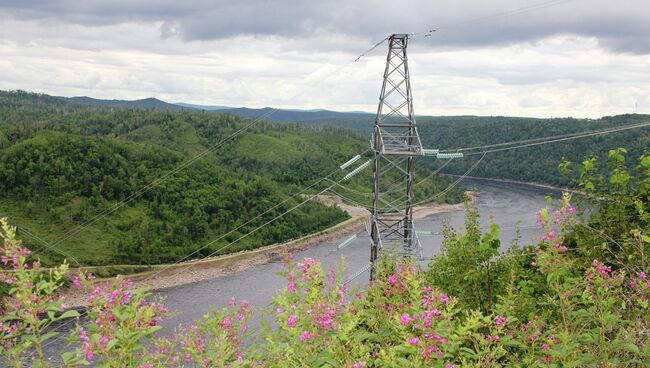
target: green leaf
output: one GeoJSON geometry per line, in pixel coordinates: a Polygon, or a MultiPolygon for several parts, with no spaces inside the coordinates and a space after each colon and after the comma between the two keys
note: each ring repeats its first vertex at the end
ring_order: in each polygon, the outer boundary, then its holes
{"type": "Polygon", "coordinates": [[[69,310],[65,312],[58,317],[57,320],[66,319],[70,318],[79,317],[79,312],[75,310],[69,310]]]}
{"type": "Polygon", "coordinates": [[[124,321],[125,318],[121,308],[115,308],[113,311],[113,313],[118,320],[120,321],[124,321]]]}
{"type": "Polygon", "coordinates": [[[635,354],[640,354],[640,350],[639,349],[635,344],[630,343],[625,345],[624,345],[626,350],[635,354]]]}
{"type": "Polygon", "coordinates": [[[42,334],[41,341],[43,342],[51,338],[52,337],[57,336],[59,333],[55,331],[52,331],[47,333],[43,335],[42,334]]]}
{"type": "Polygon", "coordinates": [[[117,339],[112,339],[107,343],[106,350],[109,351],[120,341],[117,339]]]}
{"type": "Polygon", "coordinates": [[[89,365],[89,363],[82,359],[74,352],[66,352],[62,354],[63,362],[64,360],[65,365],[69,366],[80,365],[80,364],[85,365],[89,365]]]}
{"type": "Polygon", "coordinates": [[[162,326],[158,325],[154,326],[153,326],[148,329],[148,333],[152,334],[161,329],[162,329],[162,326]]]}
{"type": "Polygon", "coordinates": [[[640,165],[645,168],[650,168],[650,156],[642,156],[640,160],[640,165]]]}

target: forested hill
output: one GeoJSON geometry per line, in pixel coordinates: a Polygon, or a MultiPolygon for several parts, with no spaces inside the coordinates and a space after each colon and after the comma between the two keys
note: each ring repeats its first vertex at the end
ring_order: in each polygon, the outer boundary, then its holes
{"type": "MultiPolygon", "coordinates": [[[[439,117],[417,116],[418,131],[424,147],[452,150],[460,148],[489,145],[576,133],[650,122],[650,115],[628,114],[592,119],[558,118],[550,119],[508,117],[491,117],[461,116],[439,117]]],[[[650,150],[650,126],[641,128],[623,131],[602,135],[487,154],[471,175],[485,177],[537,182],[559,185],[570,185],[573,178],[562,175],[557,165],[565,159],[572,161],[582,161],[586,156],[595,155],[600,157],[602,163],[609,150],[625,146],[630,152],[629,157],[640,157],[644,151],[650,150]]],[[[357,130],[368,138],[372,131],[372,118],[361,116],[354,119],[341,119],[326,121],[302,122],[306,124],[320,126],[340,126],[357,130]]],[[[454,160],[444,168],[443,172],[455,174],[464,174],[480,156],[481,149],[467,151],[475,153],[463,159],[454,160]]],[[[434,169],[445,162],[441,160],[421,159],[420,163],[434,169]]]]}
{"type": "MultiPolygon", "coordinates": [[[[292,124],[259,123],[245,133],[129,201],[125,207],[108,212],[118,202],[129,198],[191,157],[229,136],[249,123],[247,119],[223,113],[203,113],[193,110],[176,111],[133,108],[112,108],[81,105],[50,96],[20,92],[0,92],[0,217],[8,216],[46,264],[51,264],[71,255],[82,264],[145,264],[175,261],[262,213],[333,170],[344,161],[368,149],[367,141],[351,130],[335,127],[317,130],[292,124]],[[109,213],[76,232],[78,228],[105,211],[109,213]],[[46,241],[57,246],[39,252],[46,241]]],[[[326,228],[348,217],[340,210],[309,202],[219,253],[226,253],[276,243],[326,228]]],[[[195,257],[208,255],[301,202],[293,198],[265,215],[198,252],[195,257]]],[[[442,190],[449,183],[434,178],[417,188],[416,196],[424,198],[442,190]]],[[[356,191],[369,191],[370,170],[345,183],[356,191]]],[[[452,191],[441,201],[458,201],[462,197],[460,191],[452,191]]],[[[322,183],[312,190],[321,190],[326,186],[322,183]]]]}

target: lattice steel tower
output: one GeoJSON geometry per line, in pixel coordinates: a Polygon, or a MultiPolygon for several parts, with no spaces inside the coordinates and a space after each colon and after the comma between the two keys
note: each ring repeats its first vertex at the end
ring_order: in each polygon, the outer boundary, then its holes
{"type": "Polygon", "coordinates": [[[371,238],[371,279],[373,279],[375,270],[374,264],[380,251],[398,253],[407,256],[421,256],[421,246],[413,225],[413,193],[414,157],[424,155],[417,129],[413,109],[408,63],[406,50],[409,38],[408,34],[393,34],[388,39],[389,47],[372,141],[372,148],[374,152],[374,170],[373,209],[370,226],[371,238]]]}

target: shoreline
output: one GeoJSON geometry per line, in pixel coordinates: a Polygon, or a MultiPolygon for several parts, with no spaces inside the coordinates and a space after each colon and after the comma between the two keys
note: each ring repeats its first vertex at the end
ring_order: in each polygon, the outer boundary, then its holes
{"type": "MultiPolygon", "coordinates": [[[[271,261],[282,256],[285,248],[293,252],[305,250],[330,240],[357,232],[365,227],[365,223],[370,217],[370,212],[363,208],[350,205],[345,203],[337,196],[319,196],[316,200],[328,205],[335,205],[348,213],[351,217],[344,221],[321,231],[282,243],[269,245],[255,249],[204,259],[190,261],[174,264],[154,265],[151,271],[125,276],[131,279],[137,287],[145,287],[153,291],[157,291],[191,284],[231,275],[271,261]]],[[[86,304],[85,299],[93,287],[113,282],[109,279],[97,279],[88,286],[84,287],[67,289],[62,293],[69,308],[83,308],[86,304]]],[[[414,207],[413,214],[414,220],[436,214],[456,211],[464,208],[464,203],[452,204],[442,204],[433,203],[414,207]]]]}

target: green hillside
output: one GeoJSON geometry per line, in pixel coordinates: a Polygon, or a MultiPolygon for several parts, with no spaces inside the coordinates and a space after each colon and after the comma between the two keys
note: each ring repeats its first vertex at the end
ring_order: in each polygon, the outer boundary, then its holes
{"type": "MultiPolygon", "coordinates": [[[[527,118],[495,116],[491,117],[463,116],[436,117],[424,116],[417,117],[418,132],[424,147],[452,150],[460,148],[471,147],[556,136],[650,122],[650,115],[628,114],[591,119],[557,118],[549,119],[527,118]]],[[[599,157],[601,162],[605,161],[608,151],[620,147],[627,147],[631,157],[639,157],[650,148],[650,126],[591,137],[487,154],[471,175],[476,176],[546,183],[558,185],[570,185],[574,178],[563,176],[557,165],[565,159],[578,162],[591,155],[599,157]]],[[[361,116],[354,118],[342,118],[327,120],[313,120],[302,124],[312,126],[338,126],[356,130],[368,138],[372,131],[372,116],[361,116]]],[[[462,175],[480,156],[481,149],[465,151],[472,154],[463,159],[454,161],[445,167],[443,172],[462,175]]],[[[422,159],[419,163],[430,169],[440,167],[444,160],[422,159]]]]}
{"type": "MultiPolygon", "coordinates": [[[[213,146],[251,121],[228,114],[84,106],[48,96],[19,92],[0,92],[0,216],[11,218],[45,263],[52,264],[65,258],[74,259],[85,265],[122,264],[147,264],[173,262],[254,218],[333,170],[341,163],[368,149],[368,142],[352,131],[340,128],[313,129],[290,124],[258,123],[250,130],[207,154],[199,160],[144,191],[142,189],[207,148],[213,146]],[[112,210],[118,202],[128,200],[125,206],[112,210]],[[56,246],[45,250],[45,241],[56,246]]],[[[280,242],[326,228],[347,218],[347,214],[336,208],[310,202],[218,253],[227,253],[280,242]]],[[[298,198],[287,201],[265,215],[196,253],[194,257],[206,256],[301,202],[298,198]]],[[[448,185],[448,180],[428,180],[416,189],[418,199],[426,199],[448,185]]],[[[370,192],[371,169],[345,184],[354,191],[370,192]]],[[[453,191],[438,201],[458,201],[462,197],[460,191],[453,191]]],[[[328,183],[323,182],[310,192],[316,192],[325,188],[328,183]]]]}

